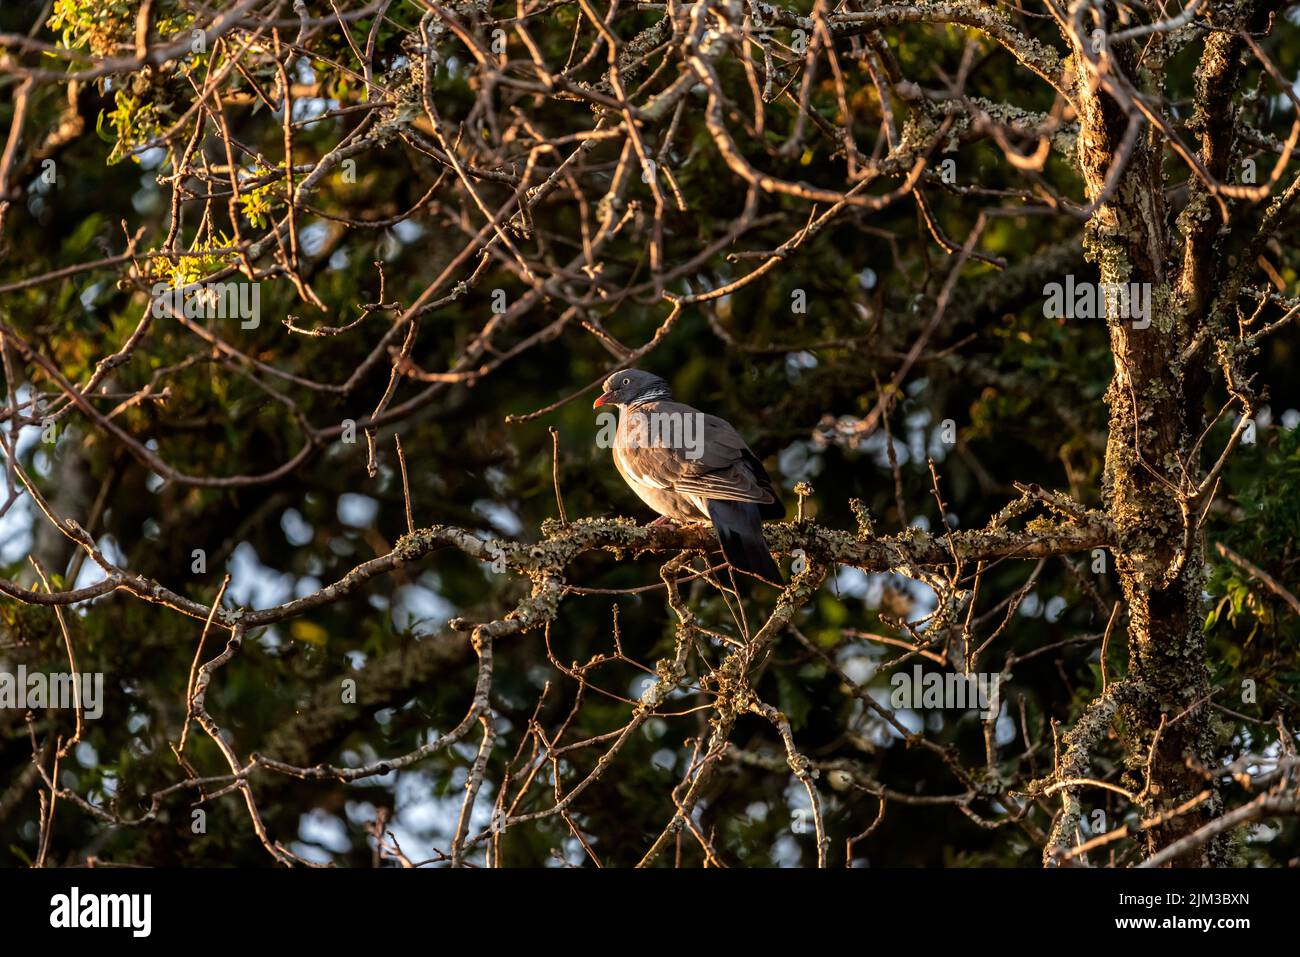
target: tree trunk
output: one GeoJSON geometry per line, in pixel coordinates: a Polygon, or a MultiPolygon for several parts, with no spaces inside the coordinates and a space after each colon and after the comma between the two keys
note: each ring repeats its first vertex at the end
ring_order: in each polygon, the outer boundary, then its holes
{"type": "MultiPolygon", "coordinates": [[[[1158,817],[1192,802],[1208,788],[1212,793],[1193,808],[1149,829],[1148,846],[1151,852],[1197,829],[1219,812],[1219,795],[1198,769],[1210,763],[1213,752],[1201,596],[1205,566],[1203,543],[1186,513],[1188,482],[1200,478],[1194,449],[1204,426],[1204,375],[1188,376],[1180,359],[1199,323],[1175,291],[1163,186],[1161,136],[1147,123],[1132,137],[1128,120],[1110,95],[1089,89],[1086,79],[1080,81],[1081,125],[1079,160],[1090,200],[1104,199],[1085,228],[1086,258],[1098,265],[1102,285],[1143,283],[1150,289],[1150,324],[1123,314],[1112,297],[1108,298],[1107,321],[1115,367],[1107,395],[1110,417],[1102,498],[1118,532],[1114,559],[1128,610],[1129,669],[1120,698],[1119,716],[1127,739],[1127,783],[1138,793],[1145,818],[1158,817]],[[1131,148],[1130,159],[1114,185],[1106,184],[1107,171],[1131,148]]],[[[1186,867],[1225,862],[1224,842],[1213,843],[1177,861],[1186,867]]]]}

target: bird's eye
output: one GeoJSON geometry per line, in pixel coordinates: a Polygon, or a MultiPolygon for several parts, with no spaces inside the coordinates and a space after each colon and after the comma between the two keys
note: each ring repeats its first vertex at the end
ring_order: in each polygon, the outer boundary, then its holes
{"type": "Polygon", "coordinates": [[[630,379],[628,378],[624,378],[621,384],[625,386],[630,384],[630,379]]]}

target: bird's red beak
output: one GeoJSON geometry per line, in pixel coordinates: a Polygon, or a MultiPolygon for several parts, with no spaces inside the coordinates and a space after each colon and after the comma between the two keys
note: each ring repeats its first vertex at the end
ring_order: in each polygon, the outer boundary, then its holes
{"type": "Polygon", "coordinates": [[[607,404],[612,400],[613,394],[612,392],[605,392],[594,400],[592,408],[595,409],[607,404]]]}

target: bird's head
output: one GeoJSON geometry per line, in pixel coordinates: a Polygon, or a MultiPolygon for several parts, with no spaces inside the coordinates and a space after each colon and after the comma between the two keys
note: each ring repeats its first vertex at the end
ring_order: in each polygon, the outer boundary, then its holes
{"type": "Polygon", "coordinates": [[[647,399],[671,398],[671,392],[666,381],[654,374],[634,369],[624,369],[611,374],[603,384],[603,392],[593,403],[593,409],[608,405],[628,406],[647,399]]]}

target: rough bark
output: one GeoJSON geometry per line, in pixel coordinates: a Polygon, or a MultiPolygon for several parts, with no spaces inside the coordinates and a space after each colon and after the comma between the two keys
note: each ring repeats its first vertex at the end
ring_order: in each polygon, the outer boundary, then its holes
{"type": "MultiPolygon", "coordinates": [[[[1223,812],[1217,788],[1199,769],[1213,761],[1214,747],[1203,629],[1202,592],[1206,576],[1204,544],[1189,513],[1189,485],[1203,478],[1197,443],[1206,425],[1204,402],[1210,376],[1211,350],[1201,349],[1186,363],[1184,353],[1206,320],[1215,274],[1221,217],[1210,189],[1194,177],[1174,234],[1168,227],[1162,166],[1165,136],[1145,122],[1120,177],[1108,190],[1106,179],[1116,160],[1123,161],[1129,119],[1113,97],[1095,85],[1085,68],[1075,73],[1080,120],[1077,161],[1091,200],[1105,196],[1085,229],[1085,256],[1099,268],[1101,284],[1147,283],[1151,290],[1151,323],[1144,329],[1111,308],[1107,322],[1115,368],[1108,391],[1109,425],[1103,497],[1116,531],[1115,565],[1128,606],[1129,683],[1117,714],[1127,738],[1129,775],[1149,817],[1188,803],[1208,787],[1212,795],[1191,810],[1150,829],[1146,838],[1151,854],[1189,835],[1223,812]]],[[[1226,180],[1232,147],[1233,95],[1240,72],[1241,40],[1218,32],[1208,38],[1197,72],[1197,108],[1191,127],[1198,135],[1202,163],[1216,181],[1226,180]]],[[[1164,75],[1158,46],[1136,64],[1131,44],[1108,51],[1123,72],[1141,84],[1164,75]]],[[[1176,867],[1227,864],[1227,840],[1221,836],[1174,859],[1176,867]]],[[[1236,8],[1244,23],[1263,4],[1236,8]]]]}

